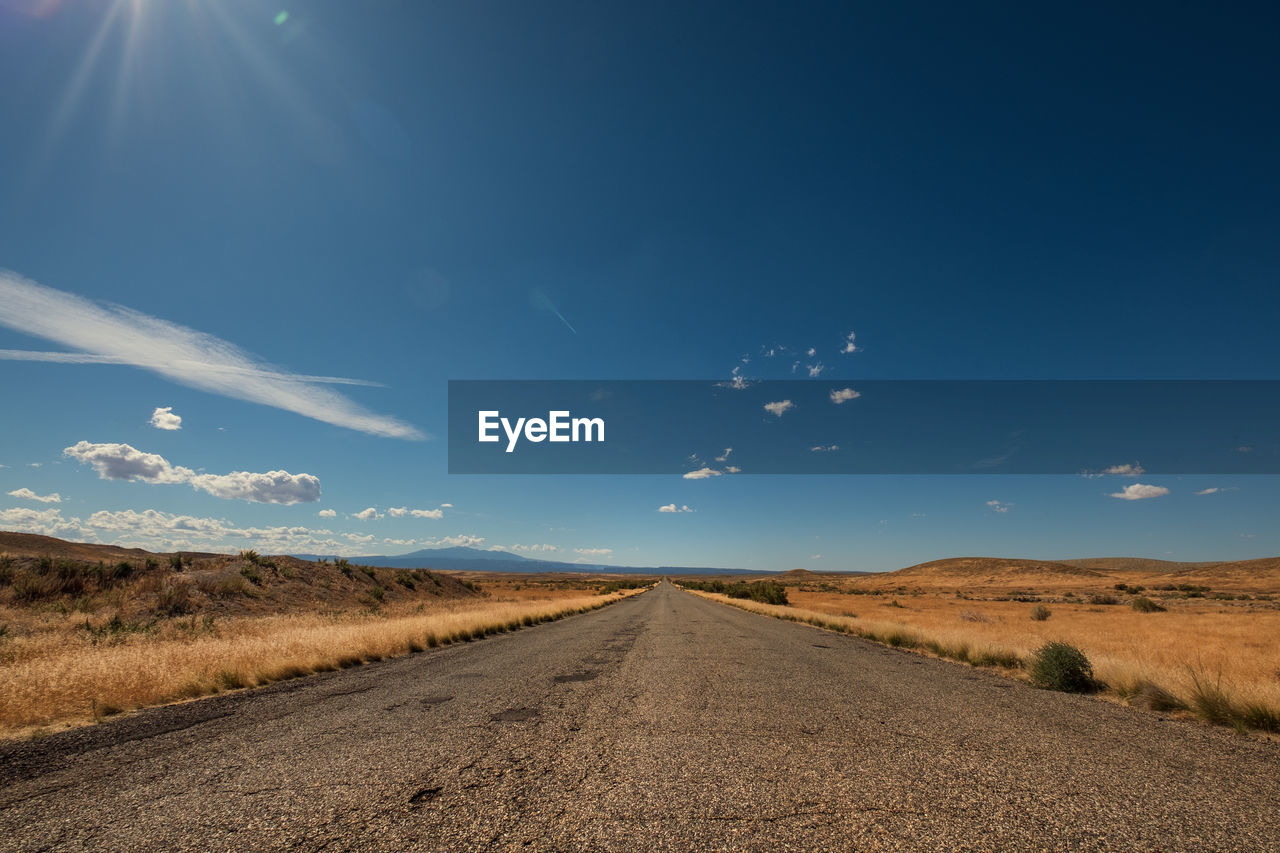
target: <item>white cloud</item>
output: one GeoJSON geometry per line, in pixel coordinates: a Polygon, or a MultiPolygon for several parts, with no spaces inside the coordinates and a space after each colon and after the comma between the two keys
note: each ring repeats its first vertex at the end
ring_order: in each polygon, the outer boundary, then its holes
{"type": "Polygon", "coordinates": [[[261,473],[238,471],[223,475],[199,474],[189,468],[172,465],[161,455],[142,452],[127,444],[114,443],[94,444],[82,441],[62,451],[65,455],[92,466],[102,479],[122,479],[157,484],[189,483],[193,488],[223,499],[237,499],[263,503],[290,504],[317,501],[322,493],[319,478],[309,474],[292,474],[283,470],[261,473]]]}
{"type": "Polygon", "coordinates": [[[659,507],[658,511],[661,513],[690,513],[695,511],[686,505],[677,506],[676,504],[672,503],[659,507]]]}
{"type": "Polygon", "coordinates": [[[74,458],[83,464],[91,464],[102,479],[116,479],[135,480],[156,484],[175,484],[187,482],[196,474],[192,469],[173,466],[161,455],[142,452],[127,444],[113,443],[101,443],[97,444],[82,441],[63,450],[64,455],[74,458]]]}
{"type": "Polygon", "coordinates": [[[807,350],[806,354],[808,357],[812,357],[816,355],[816,348],[811,347],[807,350]]]}
{"type": "Polygon", "coordinates": [[[833,452],[839,450],[839,446],[836,444],[825,446],[813,446],[809,449],[814,452],[833,452]]]}
{"type": "Polygon", "coordinates": [[[1210,487],[1193,493],[1200,496],[1237,490],[1237,487],[1210,487]]]}
{"type": "Polygon", "coordinates": [[[416,544],[416,540],[412,539],[383,538],[382,543],[400,546],[410,546],[416,544]]]}
{"type": "Polygon", "coordinates": [[[856,336],[856,332],[850,332],[845,338],[840,352],[843,354],[850,354],[860,351],[860,348],[855,345],[856,336]]]}
{"type": "Polygon", "coordinates": [[[382,517],[378,512],[375,507],[369,507],[352,515],[353,518],[363,521],[377,519],[382,517]]]}
{"type": "Polygon", "coordinates": [[[219,498],[288,505],[296,503],[314,502],[321,497],[321,485],[318,478],[309,474],[292,474],[282,469],[263,473],[238,471],[223,475],[203,474],[193,476],[189,481],[193,487],[219,498]]]}
{"type": "Polygon", "coordinates": [[[807,366],[808,374],[810,378],[816,378],[825,370],[824,366],[821,362],[815,363],[817,364],[807,366]]]}
{"type": "Polygon", "coordinates": [[[410,509],[404,506],[389,508],[387,512],[391,517],[399,518],[408,515],[415,518],[420,518],[441,519],[443,516],[443,509],[410,509]]]}
{"type": "Polygon", "coordinates": [[[786,400],[771,402],[764,405],[764,409],[780,418],[785,412],[795,407],[790,399],[786,400]]]}
{"type": "Polygon", "coordinates": [[[59,493],[53,493],[42,496],[37,494],[30,489],[24,487],[8,492],[8,495],[23,499],[31,500],[43,503],[61,503],[61,497],[59,493]]]}
{"type": "Polygon", "coordinates": [[[413,439],[425,437],[418,429],[394,418],[370,412],[343,395],[318,385],[329,384],[371,384],[339,377],[311,376],[284,371],[260,360],[235,345],[220,338],[123,307],[101,305],[75,295],[44,286],[7,271],[0,271],[0,325],[81,350],[75,353],[37,353],[7,350],[0,351],[0,358],[73,363],[125,364],[145,369],[186,386],[227,397],[267,405],[327,423],[380,436],[413,439]]]}
{"type": "Polygon", "coordinates": [[[455,506],[451,503],[441,503],[439,506],[442,508],[452,508],[455,506]]]}
{"type": "Polygon", "coordinates": [[[178,415],[174,414],[171,407],[157,407],[154,411],[149,421],[150,425],[158,429],[171,431],[181,429],[182,418],[178,415]]]}
{"type": "Polygon", "coordinates": [[[810,558],[812,560],[817,560],[821,559],[823,555],[819,553],[815,553],[817,554],[812,554],[810,558]]]}
{"type": "Polygon", "coordinates": [[[320,511],[316,514],[322,518],[335,518],[337,515],[336,511],[332,509],[325,509],[320,511]]]}
{"type": "Polygon", "coordinates": [[[861,396],[860,392],[854,390],[850,388],[834,389],[829,394],[830,401],[838,405],[850,400],[856,399],[861,396]]]}
{"type": "Polygon", "coordinates": [[[611,548],[575,548],[574,552],[586,557],[610,558],[613,552],[611,548]]]}
{"type": "Polygon", "coordinates": [[[544,543],[540,544],[533,544],[529,545],[519,544],[515,544],[506,549],[515,552],[524,552],[528,553],[543,552],[551,552],[559,550],[557,546],[549,544],[544,543]]]}
{"type": "Polygon", "coordinates": [[[1132,501],[1159,497],[1169,494],[1169,489],[1158,486],[1135,483],[1127,486],[1120,492],[1110,494],[1109,496],[1120,499],[1132,501]]]}
{"type": "Polygon", "coordinates": [[[0,525],[6,530],[61,537],[78,537],[82,535],[81,531],[82,527],[80,519],[76,518],[67,519],[62,516],[60,510],[55,508],[40,510],[21,507],[0,510],[0,525]]]}
{"type": "Polygon", "coordinates": [[[716,383],[718,387],[729,388],[735,390],[742,390],[750,386],[750,381],[745,378],[741,373],[741,366],[735,366],[731,373],[731,379],[727,381],[716,383]]]}
{"type": "Polygon", "coordinates": [[[1138,462],[1110,466],[1106,468],[1096,472],[1086,470],[1081,474],[1087,478],[1096,478],[1106,476],[1120,476],[1135,477],[1147,472],[1138,462]]]}
{"type": "Polygon", "coordinates": [[[728,458],[733,451],[733,447],[726,447],[722,455],[715,457],[715,461],[723,463],[727,461],[728,458]]]}
{"type": "Polygon", "coordinates": [[[341,537],[353,543],[362,544],[366,544],[372,542],[376,537],[372,534],[367,534],[363,535],[352,533],[344,533],[341,537]]]}
{"type": "Polygon", "coordinates": [[[741,472],[742,469],[736,466],[728,466],[725,468],[725,472],[731,474],[735,474],[741,472]]]}
{"type": "Polygon", "coordinates": [[[1011,503],[1004,503],[998,500],[990,500],[985,503],[997,513],[1008,513],[1013,504],[1011,503]]]}
{"type": "Polygon", "coordinates": [[[485,537],[469,535],[458,535],[434,539],[424,540],[424,544],[431,546],[478,547],[486,541],[485,537]]]}
{"type": "Polygon", "coordinates": [[[689,479],[694,480],[720,476],[722,472],[708,467],[704,467],[693,471],[688,472],[682,475],[684,479],[689,479]]]}

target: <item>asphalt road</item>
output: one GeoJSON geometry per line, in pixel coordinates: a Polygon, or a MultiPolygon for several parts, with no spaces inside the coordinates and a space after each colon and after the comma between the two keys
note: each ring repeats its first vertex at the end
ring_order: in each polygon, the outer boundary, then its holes
{"type": "Polygon", "coordinates": [[[1280,850],[1280,748],[1199,724],[1167,720],[1086,698],[1047,693],[987,673],[707,602],[667,586],[598,611],[510,634],[250,692],[148,711],[106,724],[0,747],[0,850],[486,849],[583,850],[1280,850]]]}

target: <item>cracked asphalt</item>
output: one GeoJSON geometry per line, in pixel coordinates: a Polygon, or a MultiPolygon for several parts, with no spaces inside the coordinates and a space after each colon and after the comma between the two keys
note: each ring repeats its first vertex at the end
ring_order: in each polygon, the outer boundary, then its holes
{"type": "Polygon", "coordinates": [[[1044,692],[984,672],[725,607],[666,585],[598,611],[492,638],[257,690],[143,712],[97,726],[0,746],[0,850],[474,850],[1151,850],[1280,850],[1280,748],[1229,732],[1077,697],[1044,692]]]}

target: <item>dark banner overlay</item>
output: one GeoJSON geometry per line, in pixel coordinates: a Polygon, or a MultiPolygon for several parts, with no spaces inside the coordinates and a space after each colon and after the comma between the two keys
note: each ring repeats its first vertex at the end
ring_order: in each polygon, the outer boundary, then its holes
{"type": "Polygon", "coordinates": [[[1280,381],[900,381],[812,380],[743,382],[685,381],[449,381],[448,469],[451,474],[670,474],[696,478],[753,474],[1280,474],[1280,381]]]}

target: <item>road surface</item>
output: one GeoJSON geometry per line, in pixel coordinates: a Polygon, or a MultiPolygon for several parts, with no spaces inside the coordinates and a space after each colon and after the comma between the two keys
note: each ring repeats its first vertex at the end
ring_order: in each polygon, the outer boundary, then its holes
{"type": "Polygon", "coordinates": [[[1280,747],[1197,724],[1167,720],[1095,700],[1045,692],[987,673],[705,601],[664,583],[652,592],[591,613],[505,635],[258,690],[139,713],[109,723],[0,747],[0,850],[62,850],[471,850],[1280,850],[1280,747]]]}

